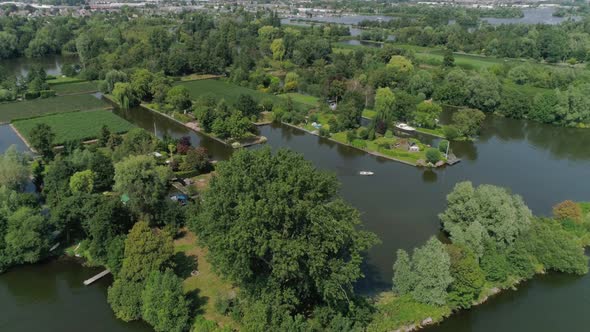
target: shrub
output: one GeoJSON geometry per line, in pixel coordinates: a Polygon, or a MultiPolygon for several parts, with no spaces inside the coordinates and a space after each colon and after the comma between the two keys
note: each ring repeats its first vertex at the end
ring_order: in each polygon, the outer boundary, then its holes
{"type": "Polygon", "coordinates": [[[40,91],[40,97],[45,99],[46,98],[52,97],[56,96],[56,91],[52,90],[42,90],[44,91],[40,91]]]}
{"type": "Polygon", "coordinates": [[[568,220],[572,220],[576,222],[580,222],[582,217],[582,212],[580,206],[576,203],[570,200],[566,200],[558,204],[553,207],[553,214],[556,219],[561,221],[568,220]]]}
{"type": "Polygon", "coordinates": [[[363,127],[360,127],[357,133],[359,137],[360,138],[364,140],[368,139],[369,134],[367,128],[363,127]]]}
{"type": "Polygon", "coordinates": [[[433,164],[435,164],[442,159],[442,155],[440,151],[437,149],[433,148],[429,148],[426,152],[426,157],[427,161],[433,164]]]}
{"type": "Polygon", "coordinates": [[[38,98],[40,95],[40,93],[36,91],[29,91],[24,93],[24,99],[26,100],[30,100],[38,98]]]}
{"type": "Polygon", "coordinates": [[[317,122],[318,121],[318,117],[317,113],[314,113],[309,116],[309,121],[313,122],[317,122]]]}
{"type": "Polygon", "coordinates": [[[0,89],[0,102],[7,101],[12,101],[15,99],[15,95],[12,91],[5,89],[0,89]]]}
{"type": "Polygon", "coordinates": [[[457,139],[460,135],[460,133],[457,127],[453,125],[448,125],[450,126],[444,126],[443,129],[444,136],[449,140],[457,139]]]}
{"type": "Polygon", "coordinates": [[[393,138],[393,132],[391,130],[387,130],[385,133],[385,137],[388,138],[393,138]]]}

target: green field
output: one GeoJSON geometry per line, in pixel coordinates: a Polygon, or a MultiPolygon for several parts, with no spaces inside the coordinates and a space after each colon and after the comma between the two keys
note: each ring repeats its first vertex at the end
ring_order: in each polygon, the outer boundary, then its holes
{"type": "Polygon", "coordinates": [[[284,94],[279,95],[279,97],[284,98],[291,97],[291,98],[295,103],[299,103],[308,105],[312,107],[316,107],[318,104],[319,100],[320,99],[314,96],[306,95],[299,93],[286,93],[284,94]]]}
{"type": "Polygon", "coordinates": [[[55,134],[54,145],[59,145],[71,140],[87,140],[96,138],[99,136],[102,126],[105,125],[113,132],[118,133],[124,133],[135,126],[109,111],[103,110],[94,110],[96,111],[73,112],[56,114],[24,120],[17,120],[12,123],[15,128],[28,140],[30,139],[30,132],[37,124],[42,123],[49,125],[55,134]]]}
{"type": "Polygon", "coordinates": [[[48,114],[64,112],[69,112],[79,110],[89,110],[107,108],[109,105],[91,95],[69,95],[67,96],[61,96],[44,99],[37,99],[33,100],[0,104],[0,123],[22,118],[26,118],[48,114]]]}
{"type": "MultiPolygon", "coordinates": [[[[235,103],[241,94],[246,94],[251,96],[259,102],[267,98],[271,100],[275,103],[283,103],[285,99],[278,96],[243,87],[220,80],[209,79],[207,80],[198,80],[179,83],[179,84],[184,86],[188,89],[192,99],[196,99],[202,96],[211,95],[218,99],[223,99],[230,104],[235,103]]],[[[310,109],[310,105],[293,100],[295,104],[306,109],[310,109]]]]}
{"type": "Polygon", "coordinates": [[[51,89],[56,91],[58,95],[74,94],[83,93],[90,93],[98,91],[98,81],[87,81],[85,82],[71,83],[67,83],[51,85],[51,89]]]}

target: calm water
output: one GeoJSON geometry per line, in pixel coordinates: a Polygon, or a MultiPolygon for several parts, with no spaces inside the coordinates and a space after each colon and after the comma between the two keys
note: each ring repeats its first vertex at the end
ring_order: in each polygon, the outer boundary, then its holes
{"type": "MultiPolygon", "coordinates": [[[[446,195],[458,181],[471,180],[476,184],[487,183],[508,187],[522,196],[536,215],[548,215],[553,204],[565,199],[590,200],[590,130],[569,129],[489,116],[478,142],[452,142],[451,147],[457,156],[464,160],[458,165],[434,171],[419,169],[373,156],[285,126],[276,125],[261,127],[261,133],[269,139],[269,145],[274,149],[287,147],[299,152],[318,167],[334,172],[342,183],[341,195],[351,204],[361,211],[365,229],[375,232],[383,242],[370,251],[365,268],[367,278],[357,285],[360,290],[369,293],[390,287],[394,253],[399,248],[412,249],[440,232],[437,214],[444,209],[446,195]],[[360,170],[372,170],[376,176],[366,177],[357,175],[360,170]]],[[[41,325],[47,330],[70,330],[61,324],[71,324],[72,330],[86,329],[135,331],[143,329],[142,325],[121,323],[114,318],[105,300],[105,288],[108,282],[83,288],[80,282],[94,272],[75,265],[58,262],[15,269],[0,277],[0,311],[8,313],[0,317],[0,330],[37,331],[41,325]],[[80,313],[85,308],[92,308],[92,314],[80,313]],[[36,317],[35,321],[23,319],[23,315],[36,317]]],[[[562,330],[577,331],[590,324],[590,317],[583,312],[590,304],[590,276],[580,277],[550,273],[522,285],[518,291],[504,293],[475,309],[463,312],[431,330],[449,331],[520,331],[525,330],[548,331],[562,330]]],[[[196,134],[172,121],[145,110],[133,109],[116,113],[157,135],[191,136],[193,144],[202,144],[216,159],[227,159],[232,149],[196,134]]]]}
{"type": "Polygon", "coordinates": [[[89,286],[84,286],[83,281],[98,273],[101,269],[83,267],[77,262],[65,260],[60,260],[15,268],[0,276],[0,331],[21,332],[44,331],[49,332],[74,331],[97,332],[103,331],[118,332],[129,331],[138,332],[151,330],[146,324],[138,322],[128,323],[115,319],[106,300],[106,289],[113,280],[107,277],[89,286]]]}
{"type": "Polygon", "coordinates": [[[47,75],[60,75],[62,66],[65,64],[71,64],[79,62],[76,57],[69,57],[58,55],[50,55],[42,58],[19,58],[4,60],[0,63],[0,65],[15,75],[20,76],[26,76],[31,67],[35,65],[41,65],[46,71],[47,75]]]}
{"type": "Polygon", "coordinates": [[[558,24],[569,19],[578,20],[582,19],[579,17],[558,17],[552,16],[556,9],[549,7],[543,7],[541,8],[533,8],[523,9],[524,16],[520,18],[482,18],[482,20],[486,21],[492,25],[511,24],[515,23],[532,24],[548,24],[553,25],[558,24]]]}

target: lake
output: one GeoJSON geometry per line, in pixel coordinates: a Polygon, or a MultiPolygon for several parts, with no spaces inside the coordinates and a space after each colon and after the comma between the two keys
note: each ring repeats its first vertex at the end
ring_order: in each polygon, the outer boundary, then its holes
{"type": "Polygon", "coordinates": [[[556,8],[552,7],[539,7],[537,8],[527,8],[522,10],[524,15],[523,17],[517,18],[481,18],[482,21],[485,21],[492,25],[511,24],[521,23],[524,24],[544,24],[555,25],[568,20],[569,19],[577,20],[581,20],[581,17],[576,16],[571,18],[567,17],[559,17],[553,16],[554,11],[555,13],[556,8]]]}
{"type": "MultiPolygon", "coordinates": [[[[411,249],[422,244],[431,236],[439,236],[439,222],[437,216],[445,207],[445,197],[458,181],[469,180],[477,184],[486,183],[508,187],[515,193],[520,194],[536,215],[548,215],[553,205],[566,199],[590,201],[590,130],[562,128],[526,121],[490,116],[485,121],[481,136],[474,142],[453,142],[450,147],[462,162],[454,166],[436,170],[425,170],[377,157],[283,125],[268,125],[260,129],[272,149],[289,148],[301,153],[319,168],[334,172],[342,183],[341,194],[346,201],[360,210],[364,228],[376,233],[383,242],[370,251],[364,268],[366,278],[357,284],[359,291],[368,294],[390,288],[395,251],[399,248],[411,249]],[[376,172],[372,177],[358,176],[361,169],[376,172]]],[[[72,262],[55,261],[14,269],[0,276],[0,330],[13,331],[54,331],[75,330],[142,331],[147,328],[141,324],[126,324],[116,320],[106,302],[107,279],[88,287],[82,286],[82,281],[98,270],[84,268],[72,262]]],[[[523,284],[518,291],[504,292],[479,307],[461,313],[430,329],[440,331],[520,331],[524,329],[538,331],[581,330],[590,325],[590,316],[581,312],[590,306],[590,278],[551,273],[523,284]]],[[[143,109],[136,108],[127,111],[115,110],[116,114],[159,136],[166,134],[175,137],[190,136],[194,144],[205,146],[215,159],[228,159],[233,149],[195,133],[173,121],[143,109]]],[[[17,139],[0,128],[2,143],[17,139]]]]}
{"type": "Polygon", "coordinates": [[[5,59],[1,61],[0,65],[16,76],[26,76],[31,67],[38,65],[43,67],[48,75],[56,76],[61,74],[61,69],[64,64],[73,64],[79,62],[76,56],[48,55],[41,58],[21,58],[5,59]]]}

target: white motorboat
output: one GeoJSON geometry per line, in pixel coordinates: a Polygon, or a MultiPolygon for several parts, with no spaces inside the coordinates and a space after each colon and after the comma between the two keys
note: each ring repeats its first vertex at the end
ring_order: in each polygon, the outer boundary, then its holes
{"type": "Polygon", "coordinates": [[[401,130],[408,131],[415,131],[415,128],[408,125],[404,123],[400,123],[396,125],[396,129],[397,128],[401,130]]]}
{"type": "Polygon", "coordinates": [[[360,171],[359,174],[362,175],[368,176],[373,175],[374,175],[374,173],[370,171],[360,171]]]}

